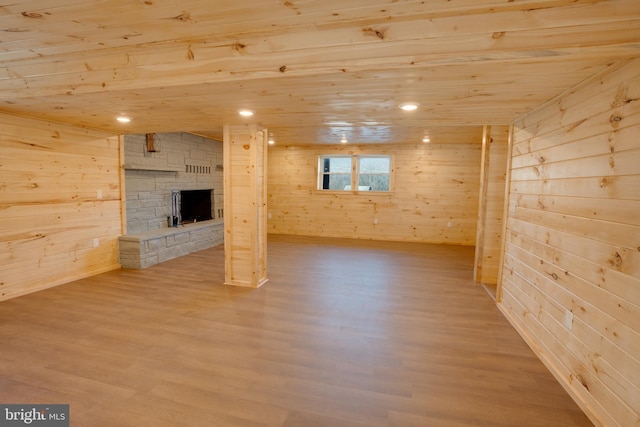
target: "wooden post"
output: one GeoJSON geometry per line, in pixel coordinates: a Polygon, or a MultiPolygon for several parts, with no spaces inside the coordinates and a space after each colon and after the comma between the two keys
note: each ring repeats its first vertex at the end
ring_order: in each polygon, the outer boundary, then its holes
{"type": "Polygon", "coordinates": [[[225,218],[224,222],[225,266],[225,284],[238,286],[259,287],[267,282],[266,243],[266,185],[267,131],[254,125],[225,125],[224,130],[223,150],[224,164],[224,204],[225,218]]]}
{"type": "Polygon", "coordinates": [[[504,205],[505,178],[506,172],[509,129],[508,125],[494,125],[484,127],[482,154],[481,184],[480,188],[475,260],[474,279],[486,285],[497,285],[498,272],[500,268],[499,261],[504,205]]]}
{"type": "Polygon", "coordinates": [[[508,223],[508,219],[511,214],[511,181],[512,157],[514,126],[510,125],[508,138],[507,161],[505,183],[504,197],[500,247],[499,258],[499,268],[497,278],[496,301],[499,304],[502,300],[502,277],[504,272],[505,252],[507,237],[508,223]]]}
{"type": "Polygon", "coordinates": [[[124,167],[125,161],[124,135],[118,135],[119,167],[119,175],[120,197],[120,206],[121,226],[120,235],[127,235],[127,215],[126,208],[127,210],[126,197],[126,176],[124,167]]]}
{"type": "Polygon", "coordinates": [[[484,248],[485,226],[486,219],[487,197],[489,162],[489,149],[491,141],[491,126],[485,125],[483,131],[480,184],[478,216],[475,254],[474,281],[481,282],[482,276],[483,256],[484,248]]]}

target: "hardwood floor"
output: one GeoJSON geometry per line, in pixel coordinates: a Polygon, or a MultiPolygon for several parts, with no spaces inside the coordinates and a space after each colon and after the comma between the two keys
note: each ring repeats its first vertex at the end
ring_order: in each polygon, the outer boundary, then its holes
{"type": "Polygon", "coordinates": [[[446,426],[588,426],[592,425],[499,312],[485,289],[472,281],[473,248],[276,236],[269,236],[269,282],[259,290],[224,286],[222,245],[142,270],[118,270],[0,303],[0,403],[69,403],[71,426],[280,426],[285,427],[446,426]]]}

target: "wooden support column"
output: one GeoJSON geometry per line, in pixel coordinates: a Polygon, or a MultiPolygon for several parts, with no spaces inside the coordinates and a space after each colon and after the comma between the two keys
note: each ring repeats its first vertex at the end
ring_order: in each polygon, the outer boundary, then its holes
{"type": "Polygon", "coordinates": [[[509,126],[493,125],[495,126],[485,126],[483,135],[481,176],[475,258],[474,279],[484,284],[495,285],[500,267],[499,263],[504,205],[505,180],[507,165],[507,156],[509,133],[509,126]]]}
{"type": "Polygon", "coordinates": [[[266,185],[267,131],[255,125],[225,125],[224,130],[223,152],[224,160],[224,214],[225,280],[225,284],[230,285],[250,287],[259,287],[267,282],[266,239],[266,185]]]}

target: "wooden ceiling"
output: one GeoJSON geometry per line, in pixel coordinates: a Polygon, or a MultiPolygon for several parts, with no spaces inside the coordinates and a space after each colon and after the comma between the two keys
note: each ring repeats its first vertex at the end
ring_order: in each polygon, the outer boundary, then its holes
{"type": "Polygon", "coordinates": [[[330,0],[16,0],[0,5],[0,111],[43,118],[121,133],[190,131],[221,138],[223,124],[254,122],[266,127],[279,143],[336,143],[344,136],[353,143],[419,142],[424,135],[454,135],[482,124],[504,124],[618,61],[640,56],[640,0],[430,0],[426,1],[330,0]],[[419,109],[410,113],[399,110],[399,104],[410,101],[419,103],[419,109]],[[256,111],[249,120],[237,115],[241,107],[256,111]],[[133,119],[125,126],[114,120],[121,113],[133,119]]]}

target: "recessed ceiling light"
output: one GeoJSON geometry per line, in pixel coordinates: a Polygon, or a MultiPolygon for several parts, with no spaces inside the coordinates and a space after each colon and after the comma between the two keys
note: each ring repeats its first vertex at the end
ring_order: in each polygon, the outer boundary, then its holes
{"type": "Polygon", "coordinates": [[[419,106],[415,103],[405,103],[400,105],[400,108],[405,111],[413,111],[417,109],[418,107],[419,106]]]}
{"type": "Polygon", "coordinates": [[[430,138],[427,136],[425,136],[422,140],[422,142],[426,143],[430,142],[430,138]]]}
{"type": "Polygon", "coordinates": [[[268,139],[268,144],[270,145],[274,145],[275,143],[275,139],[274,141],[273,135],[270,135],[268,139]]]}
{"type": "Polygon", "coordinates": [[[343,144],[346,144],[348,142],[346,138],[347,137],[341,137],[343,138],[339,141],[343,144]]]}
{"type": "Polygon", "coordinates": [[[128,117],[124,116],[119,116],[118,118],[117,116],[117,121],[121,123],[128,123],[132,120],[128,117]]]}
{"type": "Polygon", "coordinates": [[[253,115],[254,114],[253,111],[247,110],[241,110],[240,109],[239,114],[244,117],[249,117],[253,115]]]}

